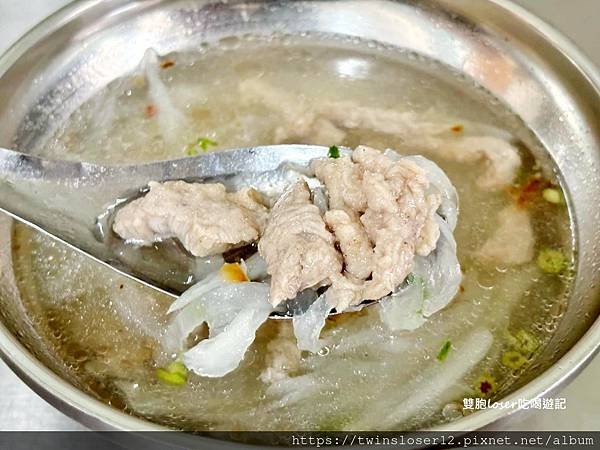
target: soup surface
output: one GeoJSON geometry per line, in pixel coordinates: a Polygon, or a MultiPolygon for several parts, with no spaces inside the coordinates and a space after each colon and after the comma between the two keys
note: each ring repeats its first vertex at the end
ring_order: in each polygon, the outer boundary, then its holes
{"type": "Polygon", "coordinates": [[[568,212],[551,170],[541,165],[526,147],[517,143],[522,164],[510,185],[486,190],[480,181],[490,161],[463,161],[408,145],[404,137],[363,124],[336,132],[299,136],[288,111],[305,111],[324,102],[350,102],[355,105],[416,114],[417,119],[455,123],[447,138],[469,131],[470,124],[520,135],[519,122],[482,91],[431,62],[364,43],[284,38],[269,40],[250,38],[243,40],[229,39],[194,52],[155,57],[149,53],[136,74],[115,81],[79,108],[37,152],[48,157],[113,163],[167,159],[230,148],[287,142],[391,148],[402,154],[422,153],[443,167],[460,195],[460,215],[455,234],[463,276],[460,292],[451,304],[414,331],[391,332],[382,322],[376,306],[329,319],[322,335],[326,345],[316,354],[297,351],[290,321],[270,320],[262,326],[239,368],[222,378],[200,377],[190,373],[184,386],[167,385],[156,378],[156,370],[167,359],[158,342],[168,323],[167,310],[171,300],[120,276],[30,229],[16,224],[13,239],[14,267],[24,304],[41,334],[69,370],[99,398],[127,412],[170,426],[192,430],[415,429],[451,421],[473,411],[463,408],[463,398],[485,397],[499,398],[513,386],[551,336],[561,316],[570,285],[573,251],[568,212]],[[279,93],[276,108],[266,100],[248,98],[248,82],[279,93]],[[484,256],[483,248],[493,238],[507,253],[484,256]],[[512,249],[533,249],[515,260],[512,249]]]}

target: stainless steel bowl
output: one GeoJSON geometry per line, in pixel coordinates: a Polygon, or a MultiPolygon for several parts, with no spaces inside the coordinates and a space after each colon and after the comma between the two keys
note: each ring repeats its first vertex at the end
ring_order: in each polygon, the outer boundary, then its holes
{"type": "MultiPolygon", "coordinates": [[[[545,23],[506,0],[446,0],[416,1],[360,0],[275,2],[267,1],[114,0],[109,3],[97,0],[71,4],[35,27],[0,59],[0,145],[26,152],[43,141],[75,108],[113,79],[132,70],[146,48],[153,47],[160,53],[192,48],[204,42],[241,34],[325,32],[373,40],[388,45],[409,50],[440,62],[470,77],[507,105],[525,122],[533,134],[520,137],[534,147],[538,139],[548,151],[539,155],[553,158],[568,192],[577,242],[578,276],[561,323],[546,350],[505,400],[530,399],[552,393],[573,378],[595,353],[600,343],[600,284],[600,122],[600,78],[592,66],[574,46],[545,23]],[[504,68],[499,78],[497,65],[504,68]]],[[[0,349],[5,360],[26,383],[62,411],[94,429],[156,430],[162,427],[120,412],[86,394],[83,387],[41,343],[20,302],[11,265],[11,220],[0,216],[0,349]]],[[[512,410],[487,409],[459,420],[445,427],[458,430],[507,427],[512,410]]]]}

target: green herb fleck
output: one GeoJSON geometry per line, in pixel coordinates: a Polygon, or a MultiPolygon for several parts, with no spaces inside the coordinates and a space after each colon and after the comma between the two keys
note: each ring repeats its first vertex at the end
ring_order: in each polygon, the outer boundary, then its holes
{"type": "Polygon", "coordinates": [[[346,425],[350,422],[351,418],[347,415],[343,414],[329,416],[320,422],[317,427],[318,431],[342,431],[346,425]]]}
{"type": "Polygon", "coordinates": [[[217,146],[218,144],[217,142],[206,137],[202,137],[198,139],[197,144],[201,149],[205,151],[207,150],[209,146],[217,146]]]}
{"type": "Polygon", "coordinates": [[[556,188],[547,188],[542,191],[542,196],[547,202],[558,205],[563,205],[566,203],[562,191],[556,188]]]}
{"type": "Polygon", "coordinates": [[[195,143],[188,144],[186,148],[186,154],[189,156],[194,156],[198,155],[200,151],[206,152],[210,146],[217,146],[218,144],[217,142],[206,137],[199,137],[195,143]]]}
{"type": "Polygon", "coordinates": [[[422,284],[422,296],[424,301],[430,299],[432,294],[431,290],[425,285],[422,279],[420,281],[422,284]]]}
{"type": "Polygon", "coordinates": [[[166,368],[158,368],[156,371],[156,375],[158,379],[162,382],[166,384],[177,386],[181,386],[187,382],[188,372],[185,366],[180,361],[175,361],[167,366],[166,368]]]}
{"type": "Polygon", "coordinates": [[[187,378],[188,374],[188,370],[187,369],[183,363],[179,361],[174,361],[167,366],[167,371],[171,372],[172,373],[176,373],[186,378],[187,378]]]}
{"type": "Polygon", "coordinates": [[[328,156],[329,158],[333,158],[336,159],[340,157],[340,152],[338,147],[334,145],[334,146],[329,147],[328,156]]]}
{"type": "Polygon", "coordinates": [[[415,283],[416,279],[415,275],[413,273],[409,273],[406,279],[407,284],[411,285],[411,284],[415,283]]]}
{"type": "Polygon", "coordinates": [[[543,272],[554,274],[558,274],[562,272],[567,266],[567,259],[561,251],[552,249],[545,249],[539,252],[537,259],[537,264],[543,272]]]}
{"type": "Polygon", "coordinates": [[[532,335],[525,330],[521,329],[514,335],[509,335],[508,340],[510,347],[523,355],[527,357],[531,356],[539,347],[539,341],[532,335]]]}
{"type": "Polygon", "coordinates": [[[196,146],[191,144],[186,147],[186,155],[190,156],[194,156],[198,155],[198,150],[196,146]]]}
{"type": "Polygon", "coordinates": [[[512,369],[520,369],[523,365],[527,363],[528,359],[519,352],[517,351],[506,351],[502,356],[501,360],[503,365],[512,369]]]}
{"type": "Polygon", "coordinates": [[[437,355],[437,359],[440,361],[444,361],[447,357],[451,349],[452,345],[450,340],[446,340],[448,341],[445,341],[437,355]]]}

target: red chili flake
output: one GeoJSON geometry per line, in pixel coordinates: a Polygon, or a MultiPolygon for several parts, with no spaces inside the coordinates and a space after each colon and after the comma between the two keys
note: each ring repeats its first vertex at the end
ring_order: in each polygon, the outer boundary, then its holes
{"type": "Polygon", "coordinates": [[[551,182],[538,177],[530,177],[523,185],[515,187],[509,189],[509,193],[514,197],[518,206],[523,207],[527,206],[530,203],[540,197],[542,191],[546,188],[551,186],[551,182]]]}
{"type": "Polygon", "coordinates": [[[152,104],[146,106],[144,111],[145,115],[145,116],[149,118],[154,116],[157,112],[157,110],[158,110],[156,106],[152,104]]]}
{"type": "Polygon", "coordinates": [[[496,382],[491,375],[486,373],[479,377],[479,378],[475,384],[476,387],[482,395],[487,396],[492,393],[496,391],[496,382]]]}
{"type": "Polygon", "coordinates": [[[451,126],[451,131],[455,133],[460,133],[464,131],[464,126],[459,124],[452,127],[451,126]]]}
{"type": "Polygon", "coordinates": [[[490,393],[493,387],[491,383],[487,381],[482,381],[480,384],[480,389],[481,393],[485,394],[490,393]]]}
{"type": "Polygon", "coordinates": [[[173,60],[167,59],[168,60],[164,60],[160,63],[160,67],[163,69],[166,69],[171,67],[175,65],[175,63],[173,60]]]}

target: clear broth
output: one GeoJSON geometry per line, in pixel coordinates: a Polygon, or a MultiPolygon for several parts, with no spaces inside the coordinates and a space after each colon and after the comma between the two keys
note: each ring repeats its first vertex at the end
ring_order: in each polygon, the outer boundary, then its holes
{"type": "MultiPolygon", "coordinates": [[[[475,181],[482,168],[430,157],[445,170],[457,188],[461,202],[459,221],[455,234],[464,277],[460,293],[450,305],[414,332],[392,333],[382,325],[375,305],[361,312],[329,320],[323,335],[328,344],[317,354],[302,353],[282,381],[273,386],[261,381],[261,374],[274,357],[273,348],[289,349],[295,343],[289,321],[268,321],[261,330],[239,369],[220,379],[211,379],[190,375],[187,385],[176,387],[159,383],[154,373],[162,358],[156,339],[167,325],[166,310],[171,300],[123,278],[30,229],[16,224],[13,239],[13,262],[23,302],[43,338],[69,369],[100,399],[127,412],[172,427],[191,430],[380,429],[417,429],[453,420],[471,412],[463,408],[463,397],[503,397],[551,337],[564,309],[572,274],[556,275],[542,273],[534,261],[518,266],[485,265],[473,254],[494,231],[496,213],[515,200],[508,191],[490,192],[477,188],[475,181]],[[536,341],[538,347],[517,367],[503,364],[503,356],[514,347],[514,336],[524,331],[536,341]],[[471,362],[468,356],[481,329],[490,332],[494,341],[483,357],[471,362]],[[452,342],[448,357],[442,362],[436,357],[446,341],[452,342]],[[388,415],[394,419],[389,424],[380,419],[388,415]],[[486,381],[492,388],[480,390],[486,381]]],[[[149,109],[147,87],[138,74],[114,82],[83,105],[37,153],[57,158],[117,163],[185,157],[191,143],[203,135],[219,143],[210,151],[272,143],[280,119],[271,110],[239,103],[238,82],[256,76],[307,101],[351,100],[359,104],[423,113],[432,110],[455,121],[471,120],[521,133],[518,120],[480,89],[432,62],[366,44],[282,38],[274,40],[227,40],[193,53],[168,55],[175,64],[160,72],[173,105],[185,119],[185,125],[170,140],[162,137],[160,125],[149,109]]],[[[572,259],[572,236],[567,209],[536,199],[528,206],[534,227],[536,252],[545,247],[559,248],[572,259]]],[[[345,141],[321,143],[353,146],[360,144],[403,151],[401,139],[367,130],[349,132],[345,141]]],[[[532,153],[523,146],[521,182],[541,170],[532,153]]]]}

